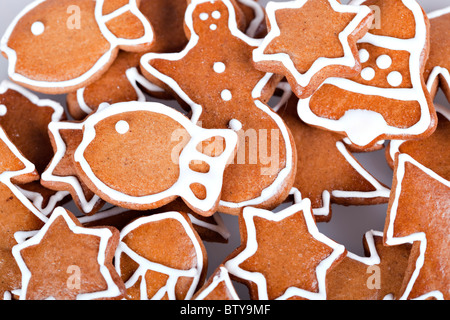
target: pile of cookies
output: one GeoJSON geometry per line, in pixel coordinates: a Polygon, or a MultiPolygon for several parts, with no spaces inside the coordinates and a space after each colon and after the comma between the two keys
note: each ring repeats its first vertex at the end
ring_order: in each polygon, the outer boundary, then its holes
{"type": "Polygon", "coordinates": [[[450,7],[427,15],[416,0],[354,0],[345,5],[336,0],[303,0],[270,2],[264,6],[253,0],[34,0],[12,20],[1,41],[1,50],[8,63],[8,79],[0,84],[1,193],[0,198],[0,297],[6,299],[240,300],[233,284],[235,280],[248,286],[251,300],[315,300],[450,299],[450,184],[449,107],[433,104],[440,87],[450,101],[450,7]],[[384,231],[368,230],[364,237],[365,257],[357,256],[319,231],[318,224],[330,221],[332,204],[361,206],[388,204],[384,231]],[[209,276],[205,242],[227,242],[230,235],[219,215],[238,215],[241,243],[209,276]],[[392,188],[383,184],[356,160],[355,153],[383,150],[393,171],[392,188]],[[66,95],[66,106],[41,95],[66,95]]]}

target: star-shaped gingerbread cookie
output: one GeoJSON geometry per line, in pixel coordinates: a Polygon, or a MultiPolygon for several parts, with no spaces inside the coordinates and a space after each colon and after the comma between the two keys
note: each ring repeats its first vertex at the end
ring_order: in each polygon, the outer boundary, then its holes
{"type": "Polygon", "coordinates": [[[18,149],[7,136],[4,130],[0,127],[0,154],[2,155],[0,163],[0,300],[5,299],[9,299],[16,290],[20,289],[21,285],[21,272],[12,254],[12,247],[17,244],[17,237],[20,233],[24,233],[36,230],[42,227],[47,219],[25,196],[15,185],[17,183],[21,184],[28,183],[39,179],[35,166],[22,155],[18,149]]]}
{"type": "Polygon", "coordinates": [[[430,20],[430,55],[425,68],[425,72],[424,76],[428,87],[433,97],[440,86],[450,102],[450,45],[449,41],[450,35],[450,6],[427,14],[430,20]]]}
{"type": "Polygon", "coordinates": [[[190,40],[186,48],[182,52],[171,54],[156,54],[150,53],[143,56],[141,63],[143,74],[151,81],[171,92],[192,113],[191,120],[205,128],[231,128],[238,132],[239,140],[237,154],[232,164],[228,166],[225,172],[223,189],[219,208],[221,212],[239,214],[243,207],[249,205],[270,208],[276,207],[289,193],[295,170],[295,154],[290,133],[281,119],[264,102],[269,100],[280,77],[256,70],[252,63],[252,52],[261,41],[250,38],[240,31],[243,19],[242,15],[230,0],[193,0],[188,7],[185,20],[190,40]]]}
{"type": "Polygon", "coordinates": [[[246,207],[240,218],[241,245],[224,263],[232,278],[249,286],[251,298],[255,300],[294,299],[326,299],[326,275],[345,257],[346,251],[344,247],[334,242],[318,231],[311,209],[311,203],[309,199],[296,200],[296,204],[276,213],[269,211],[250,207],[246,207]]]}
{"type": "MultiPolygon", "coordinates": [[[[59,121],[65,118],[65,114],[63,106],[56,102],[48,99],[41,99],[31,92],[9,81],[5,80],[0,85],[0,124],[3,128],[8,136],[28,160],[32,162],[35,166],[38,174],[42,174],[48,164],[53,156],[53,151],[48,132],[48,124],[53,121],[59,121]],[[20,121],[20,125],[16,124],[20,121]]],[[[38,180],[18,187],[33,203],[39,210],[45,214],[50,214],[56,206],[64,201],[68,201],[68,193],[63,191],[56,191],[50,190],[41,185],[38,180]]]]}
{"type": "Polygon", "coordinates": [[[385,203],[389,201],[390,192],[389,188],[380,182],[366,170],[350,151],[344,142],[342,135],[310,126],[304,123],[298,116],[296,109],[298,98],[293,94],[285,105],[279,108],[278,113],[283,119],[292,133],[297,151],[297,170],[294,185],[301,193],[303,197],[310,199],[317,222],[329,221],[331,217],[331,203],[343,205],[365,205],[385,203]]]}
{"type": "Polygon", "coordinates": [[[52,214],[50,218],[42,228],[34,235],[23,242],[14,246],[13,253],[22,274],[22,283],[20,294],[20,300],[42,300],[46,299],[67,300],[93,300],[116,299],[123,297],[124,291],[124,285],[114,268],[112,261],[119,238],[119,231],[111,227],[97,228],[84,228],[73,214],[59,206],[52,214]]]}
{"type": "Polygon", "coordinates": [[[450,258],[449,254],[450,242],[448,234],[450,217],[450,182],[418,162],[407,154],[398,154],[395,161],[394,178],[392,194],[388,209],[384,233],[384,241],[386,245],[393,246],[408,243],[413,245],[407,269],[401,290],[399,299],[441,299],[446,300],[450,299],[450,258]]]}
{"type": "Polygon", "coordinates": [[[83,137],[81,130],[83,125],[75,122],[57,121],[49,124],[49,131],[50,137],[54,151],[54,156],[46,169],[41,176],[41,184],[46,187],[53,190],[69,192],[74,202],[83,214],[88,215],[92,215],[103,207],[105,202],[96,195],[81,181],[76,170],[73,155],[81,142],[83,137]]]}
{"type": "Polygon", "coordinates": [[[286,2],[269,2],[266,9],[267,15],[267,23],[269,31],[262,44],[254,51],[253,58],[258,69],[284,75],[287,79],[296,95],[302,99],[311,96],[324,80],[330,77],[347,77],[357,75],[361,68],[356,42],[368,32],[373,20],[373,14],[367,6],[357,6],[343,5],[337,0],[298,0],[286,2]]]}

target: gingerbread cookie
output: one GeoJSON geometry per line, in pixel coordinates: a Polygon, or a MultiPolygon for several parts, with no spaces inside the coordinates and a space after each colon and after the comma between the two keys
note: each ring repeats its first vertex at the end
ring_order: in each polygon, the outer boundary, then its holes
{"type": "Polygon", "coordinates": [[[82,120],[88,115],[96,111],[100,105],[105,102],[111,104],[130,101],[139,101],[144,102],[146,99],[144,92],[154,97],[163,98],[168,98],[169,96],[163,89],[153,84],[143,77],[138,70],[141,54],[120,51],[117,58],[105,74],[99,79],[90,85],[80,89],[67,95],[67,105],[70,115],[77,120],[82,120]]]}
{"type": "Polygon", "coordinates": [[[59,94],[72,92],[93,82],[106,72],[117,56],[119,49],[134,52],[148,51],[153,41],[153,31],[151,25],[139,10],[137,0],[122,1],[112,0],[78,0],[75,5],[71,0],[35,0],[21,11],[8,28],[1,41],[1,50],[8,59],[9,64],[8,71],[10,78],[14,81],[36,91],[51,94],[59,94]]]}
{"type": "Polygon", "coordinates": [[[450,110],[440,105],[435,104],[435,107],[438,114],[438,125],[436,130],[430,137],[423,139],[407,141],[395,140],[391,141],[388,148],[386,150],[386,156],[388,164],[393,168],[397,154],[407,154],[420,163],[433,171],[445,179],[450,180],[450,147],[448,138],[450,134],[450,110]]]}
{"type": "Polygon", "coordinates": [[[77,172],[73,158],[73,156],[83,138],[79,123],[75,123],[66,121],[57,121],[49,124],[48,128],[51,141],[54,151],[54,156],[46,169],[41,176],[41,184],[47,188],[53,190],[60,192],[68,192],[71,196],[75,204],[82,214],[86,215],[90,215],[94,214],[104,206],[105,202],[88,188],[81,180],[77,172]]]}
{"type": "Polygon", "coordinates": [[[227,243],[230,237],[230,233],[219,213],[215,213],[212,217],[204,217],[193,212],[190,208],[186,206],[182,200],[177,199],[167,205],[155,210],[141,211],[130,210],[118,207],[114,207],[97,212],[95,215],[82,217],[78,218],[83,225],[89,227],[103,225],[107,225],[112,226],[120,230],[122,229],[133,220],[142,217],[158,213],[162,213],[172,211],[176,211],[186,213],[202,241],[208,242],[227,243]]]}
{"type": "Polygon", "coordinates": [[[252,52],[260,41],[250,38],[240,31],[241,15],[230,0],[216,1],[194,0],[188,7],[185,21],[190,37],[190,41],[185,49],[179,53],[165,54],[148,53],[142,57],[141,66],[143,74],[151,81],[173,93],[181,104],[191,111],[191,120],[205,128],[232,128],[238,132],[240,142],[235,159],[225,172],[223,189],[219,209],[223,213],[239,214],[243,207],[250,205],[267,208],[275,208],[288,195],[294,178],[296,158],[291,135],[280,117],[265,104],[271,97],[280,78],[257,70],[252,65],[252,52]],[[197,74],[195,78],[185,76],[189,74],[197,74]]]}
{"type": "Polygon", "coordinates": [[[46,299],[67,300],[95,300],[118,299],[124,296],[124,285],[114,268],[112,261],[119,238],[119,231],[111,227],[97,228],[84,228],[73,214],[59,206],[52,214],[50,218],[42,228],[33,236],[13,247],[12,251],[22,273],[22,283],[20,294],[20,300],[42,300],[46,299]]]}
{"type": "MultiPolygon", "coordinates": [[[[159,103],[128,102],[104,106],[81,123],[59,123],[60,128],[73,129],[76,135],[81,137],[71,159],[79,179],[92,192],[108,203],[134,210],[146,210],[158,208],[180,197],[184,200],[187,205],[197,213],[208,216],[216,212],[222,188],[223,173],[230,160],[234,157],[237,141],[237,134],[230,129],[212,130],[202,129],[194,124],[180,112],[159,103]],[[203,142],[212,140],[216,141],[216,148],[205,150],[201,148],[203,142]]],[[[56,151],[56,155],[48,169],[49,177],[43,175],[43,179],[50,182],[59,179],[52,173],[58,166],[58,161],[64,158],[65,148],[56,151]]]]}
{"type": "Polygon", "coordinates": [[[355,76],[361,71],[361,67],[356,42],[368,32],[373,20],[373,14],[367,6],[357,6],[343,5],[337,0],[298,0],[286,2],[269,2],[266,8],[268,32],[261,45],[254,51],[253,58],[258,69],[265,71],[284,75],[287,79],[296,95],[300,98],[306,98],[312,95],[324,80],[331,77],[346,77],[355,76]]]}
{"type": "Polygon", "coordinates": [[[127,290],[126,299],[133,300],[180,300],[191,299],[198,287],[202,285],[205,278],[207,267],[207,258],[205,249],[198,235],[186,215],[178,212],[168,212],[144,217],[133,221],[121,231],[120,243],[115,256],[115,265],[125,283],[127,290]]]}
{"type": "Polygon", "coordinates": [[[435,96],[439,86],[443,91],[450,102],[450,46],[449,42],[450,34],[450,6],[427,14],[430,20],[431,29],[430,30],[430,55],[426,65],[424,77],[427,82],[428,88],[433,98],[435,96]]]}
{"type": "MultiPolygon", "coordinates": [[[[435,130],[437,122],[434,107],[423,77],[425,65],[429,50],[429,25],[428,18],[419,4],[414,0],[370,0],[362,3],[369,6],[376,6],[378,10],[377,18],[381,23],[370,30],[358,43],[359,54],[362,62],[362,72],[353,78],[328,78],[310,98],[299,100],[298,113],[302,120],[308,124],[346,135],[351,142],[361,148],[370,148],[381,140],[394,139],[414,139],[427,137],[435,130]]],[[[360,5],[362,1],[355,1],[351,4],[360,5]]]]}
{"type": "Polygon", "coordinates": [[[318,222],[328,222],[331,218],[331,203],[343,205],[365,205],[385,203],[389,201],[390,192],[389,188],[380,182],[366,170],[348,149],[341,135],[309,126],[299,119],[296,109],[298,98],[293,94],[286,104],[277,111],[292,132],[297,150],[297,169],[294,185],[301,193],[303,197],[310,199],[312,204],[314,214],[318,222]]]}
{"type": "MultiPolygon", "coordinates": [[[[53,121],[59,121],[65,118],[64,108],[58,103],[54,101],[46,99],[41,99],[27,90],[17,85],[5,80],[0,85],[0,124],[15,145],[23,154],[23,155],[35,165],[38,174],[42,174],[48,164],[53,156],[53,151],[47,129],[49,123],[53,121]],[[20,125],[16,124],[20,121],[20,125]]],[[[68,193],[63,191],[57,192],[48,189],[42,186],[39,181],[35,181],[18,187],[33,203],[40,211],[47,215],[51,213],[58,204],[68,200],[68,193]]]]}
{"type": "Polygon", "coordinates": [[[20,191],[16,186],[15,183],[25,184],[40,179],[33,164],[25,158],[7,136],[4,130],[0,127],[0,150],[2,157],[0,165],[0,300],[5,299],[10,299],[14,291],[21,288],[21,272],[12,254],[12,247],[17,244],[17,237],[20,233],[24,233],[36,230],[42,227],[47,219],[20,191]]]}
{"type": "Polygon", "coordinates": [[[210,278],[205,284],[194,296],[191,300],[222,300],[220,301],[229,300],[240,300],[240,299],[234,287],[227,270],[222,264],[216,270],[210,278]]]}
{"type": "Polygon", "coordinates": [[[349,252],[343,261],[327,275],[327,300],[391,300],[399,297],[398,293],[401,287],[407,266],[411,249],[411,245],[407,244],[389,247],[383,245],[383,233],[371,230],[366,233],[363,240],[365,257],[361,257],[349,252]]]}
{"type": "Polygon", "coordinates": [[[224,263],[232,278],[247,285],[250,290],[250,295],[253,300],[294,299],[326,299],[326,276],[346,255],[346,249],[320,233],[316,226],[309,199],[301,199],[299,192],[294,191],[295,204],[277,213],[250,207],[245,208],[240,218],[241,245],[224,263]]]}
{"type": "Polygon", "coordinates": [[[389,246],[401,245],[407,243],[412,244],[411,254],[401,290],[399,299],[442,299],[447,301],[450,297],[449,254],[450,242],[448,238],[450,205],[450,182],[415,160],[407,154],[397,154],[395,162],[394,179],[391,199],[389,204],[384,232],[384,243],[389,246]]]}

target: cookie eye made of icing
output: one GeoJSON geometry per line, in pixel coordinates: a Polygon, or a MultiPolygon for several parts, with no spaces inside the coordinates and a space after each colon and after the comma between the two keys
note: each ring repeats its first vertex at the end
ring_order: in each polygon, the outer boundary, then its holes
{"type": "Polygon", "coordinates": [[[45,29],[45,25],[41,22],[39,21],[37,21],[33,23],[31,27],[31,31],[33,35],[38,36],[44,33],[45,29]]]}
{"type": "Polygon", "coordinates": [[[121,120],[116,123],[115,128],[118,133],[122,135],[125,134],[130,130],[130,126],[128,122],[121,120]]]}

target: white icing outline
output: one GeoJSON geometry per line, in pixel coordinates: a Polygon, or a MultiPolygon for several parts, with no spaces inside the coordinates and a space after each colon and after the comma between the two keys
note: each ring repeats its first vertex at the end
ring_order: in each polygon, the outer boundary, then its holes
{"type": "Polygon", "coordinates": [[[26,208],[39,219],[45,223],[47,221],[47,217],[35,207],[25,195],[21,193],[17,186],[12,183],[11,180],[16,177],[29,174],[35,172],[35,165],[25,158],[14,144],[9,139],[6,134],[4,130],[0,126],[0,139],[19,160],[24,166],[24,169],[16,171],[7,171],[0,173],[0,183],[3,183],[26,208]]]}
{"type": "MultiPolygon", "coordinates": [[[[231,234],[227,228],[219,212],[210,217],[212,217],[216,224],[212,224],[204,221],[197,218],[193,215],[189,213],[187,214],[190,220],[194,226],[198,226],[212,231],[220,235],[223,239],[227,240],[230,238],[231,234]]],[[[79,218],[79,221],[83,224],[94,222],[105,219],[117,216],[129,211],[131,210],[119,207],[114,207],[107,210],[101,211],[91,216],[84,216],[79,218]]]]}
{"type": "Polygon", "coordinates": [[[235,276],[252,282],[257,285],[259,300],[268,300],[267,285],[265,277],[260,272],[250,272],[242,269],[238,266],[256,253],[258,249],[258,245],[256,235],[256,229],[254,223],[254,218],[257,217],[276,222],[280,221],[302,211],[310,234],[317,240],[332,248],[333,252],[317,266],[316,273],[318,284],[318,292],[312,292],[296,287],[290,287],[281,296],[276,298],[276,300],[281,300],[290,298],[296,296],[303,297],[312,300],[326,300],[326,276],[327,270],[331,267],[335,260],[342,256],[346,251],[343,245],[338,244],[321,233],[318,229],[311,210],[311,202],[308,198],[302,200],[298,190],[293,189],[290,194],[294,194],[295,204],[278,213],[274,213],[266,210],[249,207],[244,208],[243,217],[245,224],[248,237],[245,249],[236,256],[225,263],[225,266],[230,273],[235,276]]]}
{"type": "Polygon", "coordinates": [[[286,2],[269,2],[266,7],[266,12],[270,25],[271,29],[267,35],[263,40],[262,45],[253,51],[253,59],[255,62],[274,61],[282,63],[295,80],[297,84],[304,88],[309,85],[314,75],[330,65],[340,65],[352,68],[358,66],[358,61],[354,56],[349,43],[348,38],[354,30],[356,30],[363,20],[371,14],[370,8],[366,6],[358,6],[344,5],[335,0],[328,0],[333,10],[340,13],[353,13],[357,15],[354,18],[339,35],[339,39],[344,51],[344,57],[334,58],[320,57],[314,62],[307,72],[302,74],[298,71],[289,55],[285,53],[279,53],[269,54],[263,53],[273,40],[281,35],[281,32],[276,19],[276,11],[284,9],[300,9],[310,0],[296,0],[286,2]]]}
{"type": "MultiPolygon", "coordinates": [[[[48,99],[42,99],[33,93],[22,87],[14,83],[7,80],[3,80],[0,85],[0,94],[3,94],[10,90],[18,92],[19,94],[27,99],[33,104],[39,107],[51,107],[54,111],[51,118],[52,121],[60,121],[64,114],[64,107],[58,103],[52,100],[48,99]]],[[[47,216],[54,210],[59,201],[66,197],[69,193],[62,191],[58,192],[54,195],[49,198],[49,203],[45,208],[42,206],[43,202],[43,197],[41,193],[25,190],[19,186],[16,185],[16,188],[27,197],[40,212],[47,216]]],[[[9,108],[5,105],[6,110],[9,108]]]]}
{"type": "Polygon", "coordinates": [[[121,274],[120,266],[122,253],[126,254],[130,258],[139,265],[135,273],[124,283],[127,289],[133,287],[138,280],[141,279],[140,292],[140,300],[148,300],[147,289],[145,275],[149,270],[168,275],[169,277],[165,286],[161,288],[150,300],[161,300],[167,293],[169,300],[176,300],[175,287],[179,278],[184,277],[194,278],[186,295],[185,299],[188,300],[193,296],[199,283],[204,266],[203,261],[203,253],[201,245],[197,240],[195,232],[183,216],[178,212],[167,212],[139,218],[122,229],[120,236],[120,242],[115,254],[115,264],[116,270],[120,276],[121,274]],[[188,270],[182,270],[176,269],[157,263],[150,261],[139,255],[126,245],[123,240],[128,234],[143,225],[154,222],[160,221],[166,219],[173,219],[179,222],[185,230],[186,234],[190,239],[196,253],[196,266],[188,270]]]}
{"type": "Polygon", "coordinates": [[[52,81],[34,80],[15,72],[17,61],[17,55],[15,51],[8,47],[9,38],[18,22],[29,12],[47,0],[36,0],[24,8],[15,18],[6,31],[0,42],[0,50],[5,53],[9,61],[8,74],[13,81],[25,84],[37,88],[49,89],[50,88],[65,88],[76,87],[87,81],[103,69],[103,67],[109,63],[114,52],[119,46],[134,46],[152,42],[154,38],[153,29],[149,22],[138,8],[136,0],[129,0],[128,4],[112,13],[105,16],[102,14],[103,6],[105,0],[96,0],[95,15],[98,25],[102,34],[111,45],[109,50],[96,62],[92,68],[82,75],[76,78],[62,81],[52,81]],[[110,20],[127,11],[129,11],[137,17],[141,22],[144,29],[144,35],[138,39],[126,39],[117,37],[106,27],[106,23],[110,20]]]}
{"type": "MultiPolygon", "coordinates": [[[[21,250],[40,244],[40,243],[48,230],[57,218],[62,217],[71,231],[75,234],[84,234],[99,237],[100,239],[99,250],[97,260],[100,272],[107,284],[107,289],[103,291],[79,294],[77,296],[77,300],[90,300],[104,298],[113,298],[122,295],[121,291],[114,282],[108,269],[105,265],[105,258],[108,242],[113,234],[109,229],[87,228],[77,226],[67,213],[66,209],[59,207],[54,210],[54,211],[45,225],[33,236],[25,241],[15,245],[12,249],[12,253],[22,274],[22,286],[20,292],[20,300],[26,300],[28,285],[32,275],[21,255],[21,250]]],[[[53,297],[47,297],[51,299],[53,297]]]]}
{"type": "MultiPolygon", "coordinates": [[[[410,156],[406,154],[399,154],[397,163],[396,182],[397,180],[396,187],[392,204],[388,212],[389,218],[389,224],[386,225],[385,240],[386,245],[393,246],[407,243],[412,244],[417,241],[420,242],[420,253],[415,263],[415,268],[407,285],[403,294],[398,300],[406,300],[411,292],[417,278],[424,263],[427,246],[427,235],[423,232],[416,232],[416,233],[401,237],[394,237],[395,222],[400,199],[402,192],[402,185],[405,174],[406,163],[408,162],[432,178],[443,184],[445,186],[450,187],[450,181],[446,180],[428,168],[419,163],[410,156]]],[[[435,290],[414,299],[417,300],[426,299],[432,297],[442,301],[444,298],[442,292],[435,290]]]]}
{"type": "Polygon", "coordinates": [[[450,6],[448,6],[434,11],[433,11],[427,14],[430,20],[431,19],[437,18],[446,14],[450,13],[450,6]]]}
{"type": "Polygon", "coordinates": [[[104,194],[110,198],[124,203],[128,203],[145,205],[154,203],[167,198],[178,196],[202,212],[207,212],[213,209],[221,195],[223,178],[223,173],[230,159],[234,154],[238,138],[234,131],[227,129],[204,129],[195,125],[182,114],[174,109],[155,102],[133,102],[118,103],[107,107],[103,107],[86,119],[83,123],[79,124],[83,131],[83,139],[74,154],[74,159],[80,166],[87,178],[104,194]],[[137,111],[144,111],[167,116],[180,124],[192,137],[179,156],[180,175],[178,180],[171,188],[156,194],[141,196],[132,196],[111,188],[97,177],[84,157],[84,152],[95,138],[96,134],[95,127],[99,122],[114,115],[130,113],[137,111]],[[223,137],[225,141],[225,149],[221,155],[213,158],[199,152],[196,148],[201,142],[214,137],[223,137]],[[192,160],[200,160],[209,164],[211,169],[208,173],[201,173],[191,170],[189,166],[192,160]],[[192,190],[188,186],[194,183],[199,183],[207,189],[206,199],[202,200],[196,197],[192,190]]]}
{"type": "Polygon", "coordinates": [[[255,15],[254,19],[250,22],[249,26],[246,31],[246,34],[250,37],[255,37],[257,34],[258,29],[264,21],[266,16],[265,15],[265,11],[263,7],[257,2],[259,1],[249,0],[239,0],[237,1],[252,9],[255,15]]]}
{"type": "MultiPolygon", "coordinates": [[[[192,114],[191,118],[192,122],[197,123],[201,115],[203,110],[202,106],[194,102],[181,88],[175,80],[157,70],[157,69],[150,65],[149,61],[155,59],[161,59],[171,61],[177,61],[182,59],[198,44],[199,36],[195,32],[193,22],[193,14],[197,6],[204,3],[217,1],[215,0],[192,0],[190,4],[188,5],[185,16],[185,24],[190,32],[190,38],[188,43],[182,51],[178,53],[148,53],[142,56],[141,61],[141,67],[158,79],[170,86],[171,89],[175,91],[178,96],[190,106],[192,110],[192,114]]],[[[250,46],[257,47],[261,42],[261,40],[251,38],[238,29],[236,18],[236,12],[234,7],[229,0],[220,0],[225,4],[228,9],[229,15],[228,23],[229,29],[232,35],[245,42],[250,46]]]]}
{"type": "MultiPolygon", "coordinates": [[[[145,95],[139,86],[140,85],[150,92],[160,93],[164,93],[165,90],[154,84],[141,75],[136,67],[133,67],[126,70],[126,76],[129,82],[133,87],[136,93],[137,97],[136,101],[143,102],[147,101],[145,95]]],[[[84,95],[86,87],[77,90],[76,92],[77,102],[80,108],[84,113],[88,115],[95,111],[87,105],[85,100],[84,95]]]]}
{"type": "Polygon", "coordinates": [[[422,86],[422,74],[420,66],[422,59],[422,50],[427,44],[427,37],[425,16],[420,5],[414,0],[402,0],[403,4],[413,13],[416,25],[415,37],[410,39],[403,39],[374,35],[369,32],[357,43],[369,43],[378,47],[394,50],[408,51],[411,55],[409,63],[411,76],[412,88],[382,88],[365,85],[343,78],[328,78],[321,86],[329,84],[344,90],[364,95],[382,96],[389,99],[404,101],[417,101],[421,109],[421,119],[415,124],[408,128],[400,128],[389,126],[380,114],[373,111],[357,109],[347,111],[343,117],[337,120],[322,118],[314,114],[308,106],[312,97],[299,100],[298,107],[298,114],[304,122],[336,132],[345,132],[353,144],[364,147],[383,135],[401,136],[406,135],[420,135],[428,130],[432,119],[427,98],[429,94],[422,86]],[[363,125],[354,125],[363,121],[363,125]]]}
{"type": "Polygon", "coordinates": [[[70,195],[70,192],[64,191],[57,191],[54,195],[50,196],[46,207],[43,206],[44,198],[41,193],[23,189],[20,186],[16,185],[17,189],[27,197],[39,211],[46,216],[49,216],[64,198],[70,195]]]}
{"type": "Polygon", "coordinates": [[[53,137],[56,148],[53,158],[48,166],[41,176],[41,181],[52,182],[56,182],[68,184],[75,194],[74,199],[80,207],[81,211],[86,214],[92,212],[95,206],[101,199],[96,194],[89,200],[86,199],[84,192],[79,179],[75,176],[59,176],[52,174],[60,162],[64,157],[67,151],[67,147],[60,133],[60,130],[83,130],[83,125],[79,123],[63,122],[56,121],[49,124],[49,131],[53,137]]]}
{"type": "MultiPolygon", "coordinates": [[[[193,13],[198,5],[212,1],[210,0],[193,0],[187,7],[185,18],[185,23],[190,32],[191,36],[189,42],[183,51],[176,53],[163,54],[157,53],[150,53],[143,55],[141,62],[141,66],[148,72],[169,86],[184,101],[189,105],[192,111],[191,122],[197,123],[203,111],[202,106],[196,103],[184,92],[176,81],[168,76],[163,74],[150,65],[149,61],[155,59],[162,59],[170,61],[177,61],[182,59],[198,44],[199,36],[194,32],[193,19],[193,13]]],[[[263,190],[259,197],[239,203],[220,201],[220,206],[231,208],[240,208],[250,205],[258,205],[268,200],[280,190],[293,167],[292,158],[293,152],[288,131],[282,119],[266,105],[256,99],[260,98],[263,90],[268,81],[272,78],[273,74],[267,73],[255,87],[252,93],[252,97],[256,100],[255,105],[270,116],[277,124],[282,134],[286,148],[286,166],[281,170],[276,179],[270,186],[263,190]]],[[[258,47],[262,40],[251,38],[239,30],[236,19],[236,13],[233,4],[228,0],[220,1],[227,7],[229,15],[228,24],[229,29],[232,35],[245,42],[250,46],[258,47]]]]}
{"type": "MultiPolygon", "coordinates": [[[[400,154],[400,150],[399,150],[402,144],[406,142],[406,140],[391,140],[388,147],[388,152],[392,162],[395,162],[395,155],[400,154]]],[[[449,121],[450,121],[450,109],[446,108],[439,104],[435,104],[435,109],[437,113],[443,116],[449,121]]]]}
{"type": "Polygon", "coordinates": [[[240,300],[240,299],[233,285],[229,275],[228,271],[225,267],[221,266],[220,266],[218,270],[218,274],[214,276],[210,284],[202,290],[200,294],[197,296],[195,300],[204,300],[209,294],[215,290],[220,283],[224,283],[233,301],[234,300],[240,300]]]}

